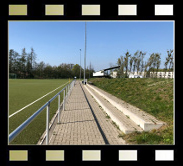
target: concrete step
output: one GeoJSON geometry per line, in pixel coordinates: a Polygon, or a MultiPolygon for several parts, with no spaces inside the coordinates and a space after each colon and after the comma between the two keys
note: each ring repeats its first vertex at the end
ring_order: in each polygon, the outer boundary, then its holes
{"type": "Polygon", "coordinates": [[[131,105],[116,97],[110,94],[95,86],[86,84],[88,85],[86,86],[93,90],[97,93],[104,98],[110,103],[124,114],[127,116],[138,125],[145,131],[149,131],[153,129],[157,129],[161,127],[161,126],[165,124],[164,122],[158,120],[153,116],[143,111],[136,107],[131,105]]]}
{"type": "Polygon", "coordinates": [[[101,96],[94,90],[90,87],[88,86],[84,86],[87,91],[93,96],[96,101],[102,108],[110,117],[119,127],[120,130],[126,134],[131,133],[136,131],[141,132],[143,131],[141,127],[135,124],[129,117],[125,115],[114,106],[110,103],[104,98],[101,96]]]}

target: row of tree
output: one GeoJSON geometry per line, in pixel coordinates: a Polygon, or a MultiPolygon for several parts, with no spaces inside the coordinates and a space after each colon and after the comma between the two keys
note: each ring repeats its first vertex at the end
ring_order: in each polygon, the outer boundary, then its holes
{"type": "Polygon", "coordinates": [[[26,53],[26,49],[24,48],[22,49],[22,53],[21,55],[17,52],[12,49],[9,50],[9,73],[12,73],[17,74],[18,77],[23,77],[21,78],[29,77],[33,77],[32,73],[33,69],[33,66],[37,63],[35,62],[36,56],[36,55],[33,48],[31,48],[31,52],[30,53],[26,53]]]}
{"type": "Polygon", "coordinates": [[[150,77],[150,73],[152,73],[153,77],[156,76],[157,78],[157,73],[160,72],[164,72],[164,73],[173,71],[174,62],[173,55],[173,49],[172,51],[171,49],[167,51],[167,55],[166,60],[164,64],[164,69],[160,69],[161,62],[161,58],[159,53],[152,53],[147,61],[144,61],[144,57],[146,54],[146,52],[138,51],[135,52],[133,56],[127,51],[125,54],[125,56],[121,56],[117,61],[117,65],[120,66],[120,67],[117,72],[117,77],[120,78],[126,78],[129,76],[129,72],[130,73],[134,74],[135,72],[140,75],[142,75],[145,77],[150,77]]]}
{"type": "MultiPolygon", "coordinates": [[[[14,77],[16,74],[16,78],[24,78],[22,79],[29,78],[38,78],[42,79],[42,78],[46,79],[51,78],[57,79],[58,78],[72,78],[76,76],[78,78],[80,78],[80,65],[77,64],[73,66],[74,65],[63,63],[62,63],[58,66],[52,66],[49,64],[45,64],[42,60],[40,63],[36,62],[36,58],[37,56],[33,48],[31,48],[31,52],[29,53],[27,53],[25,48],[23,48],[22,51],[22,53],[20,54],[12,49],[9,50],[9,74],[10,78],[14,77]]],[[[92,72],[93,74],[94,70],[95,69],[91,68],[91,63],[90,65],[90,69],[88,66],[86,70],[85,69],[85,74],[86,78],[88,78],[92,77],[92,72]]],[[[84,72],[83,68],[81,68],[81,78],[83,78],[83,74],[84,72]]]]}

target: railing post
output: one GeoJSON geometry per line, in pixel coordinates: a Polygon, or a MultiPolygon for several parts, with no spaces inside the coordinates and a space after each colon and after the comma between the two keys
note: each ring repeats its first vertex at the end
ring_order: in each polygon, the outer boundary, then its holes
{"type": "Polygon", "coordinates": [[[50,105],[50,101],[47,106],[46,117],[46,145],[50,144],[49,143],[49,113],[50,105]]]}
{"type": "Polygon", "coordinates": [[[68,84],[67,86],[67,95],[68,93],[68,84]]]}
{"type": "Polygon", "coordinates": [[[58,123],[60,123],[60,93],[58,96],[58,123]]]}
{"type": "Polygon", "coordinates": [[[65,109],[65,89],[63,92],[63,112],[65,109]]]}
{"type": "Polygon", "coordinates": [[[68,85],[69,91],[68,92],[68,96],[70,96],[70,84],[68,85]]]}

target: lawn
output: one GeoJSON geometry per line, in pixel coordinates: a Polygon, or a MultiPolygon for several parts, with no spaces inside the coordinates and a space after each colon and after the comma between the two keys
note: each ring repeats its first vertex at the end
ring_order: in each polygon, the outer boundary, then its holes
{"type": "MultiPolygon", "coordinates": [[[[66,86],[67,85],[63,85],[69,83],[69,79],[14,79],[10,79],[9,82],[9,116],[29,104],[57,88],[59,88],[46,96],[32,105],[26,108],[20,112],[9,118],[9,133],[10,133],[15,129],[35,112],[50,99],[66,86]]],[[[36,144],[41,136],[45,130],[46,126],[46,108],[45,110],[44,110],[37,116],[35,120],[24,129],[10,144],[36,144]]],[[[50,120],[56,112],[58,108],[58,99],[56,98],[52,101],[50,105],[50,120]]],[[[61,102],[63,98],[63,95],[61,92],[61,102]]]]}
{"type": "Polygon", "coordinates": [[[136,133],[124,135],[124,134],[118,135],[126,139],[127,143],[136,144],[173,144],[173,79],[148,78],[126,78],[116,79],[98,78],[94,78],[89,80],[96,86],[127,102],[145,111],[154,116],[158,119],[163,121],[167,123],[166,127],[164,127],[158,130],[154,130],[150,132],[136,133]]]}

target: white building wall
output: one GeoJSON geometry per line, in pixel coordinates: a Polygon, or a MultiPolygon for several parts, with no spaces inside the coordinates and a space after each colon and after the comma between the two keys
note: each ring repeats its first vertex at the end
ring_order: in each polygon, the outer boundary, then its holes
{"type": "MultiPolygon", "coordinates": [[[[165,72],[167,73],[163,72],[157,72],[157,78],[174,78],[174,72],[165,72]]],[[[134,72],[134,75],[132,71],[131,73],[129,72],[128,71],[129,78],[136,78],[137,75],[139,76],[143,76],[141,78],[143,77],[144,79],[146,77],[146,73],[144,72],[140,73],[139,71],[138,74],[136,73],[138,72],[134,72]]],[[[112,72],[111,76],[112,78],[116,78],[117,76],[117,72],[115,71],[116,72],[112,72]]],[[[153,76],[153,72],[150,72],[150,76],[151,78],[156,77],[156,71],[153,76]]]]}
{"type": "MultiPolygon", "coordinates": [[[[174,78],[174,72],[165,72],[167,73],[163,72],[157,72],[157,78],[174,78]]],[[[150,71],[150,77],[156,77],[156,72],[154,72],[154,76],[152,71],[151,73],[150,71]]]]}
{"type": "MultiPolygon", "coordinates": [[[[163,72],[157,72],[157,78],[174,78],[174,72],[165,72],[167,73],[163,72]]],[[[144,78],[146,77],[146,73],[144,72],[140,73],[142,72],[138,72],[138,75],[137,73],[137,72],[134,72],[134,75],[132,71],[131,73],[129,72],[128,71],[129,78],[135,78],[135,76],[140,75],[138,76],[142,76],[144,78]]],[[[102,70],[94,73],[93,72],[93,76],[104,76],[104,72],[102,70]]],[[[110,73],[110,75],[112,78],[116,78],[117,76],[117,71],[114,71],[110,73]]],[[[153,76],[153,72],[150,72],[150,76],[151,78],[156,77],[156,73],[155,71],[153,76]]]]}
{"type": "Polygon", "coordinates": [[[112,71],[114,72],[110,73],[110,75],[112,78],[116,78],[117,76],[117,71],[112,71]]]}
{"type": "Polygon", "coordinates": [[[100,71],[93,73],[93,76],[104,76],[104,72],[103,71],[100,71]]]}

